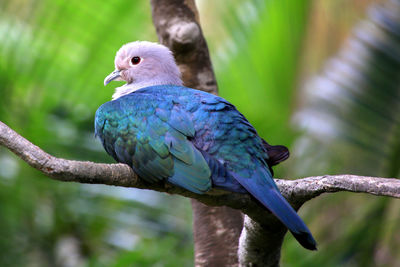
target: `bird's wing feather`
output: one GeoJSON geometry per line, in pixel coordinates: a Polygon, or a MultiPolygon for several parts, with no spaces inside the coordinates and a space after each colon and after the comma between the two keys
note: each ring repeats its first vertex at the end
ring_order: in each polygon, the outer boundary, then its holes
{"type": "Polygon", "coordinates": [[[150,182],[154,182],[165,179],[174,184],[196,193],[203,193],[211,189],[211,172],[202,154],[192,143],[189,139],[194,136],[194,126],[187,113],[172,101],[165,101],[157,103],[157,98],[144,94],[132,94],[107,103],[101,106],[97,112],[95,126],[96,134],[101,140],[107,152],[118,161],[129,165],[144,179],[150,182]]]}

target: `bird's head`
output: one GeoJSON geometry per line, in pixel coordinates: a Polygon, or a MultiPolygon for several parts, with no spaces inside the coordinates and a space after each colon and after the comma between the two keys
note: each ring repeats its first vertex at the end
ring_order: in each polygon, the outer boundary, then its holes
{"type": "Polygon", "coordinates": [[[115,58],[115,70],[105,78],[104,85],[105,85],[114,80],[120,81],[123,80],[127,82],[124,86],[116,88],[116,91],[113,96],[113,100],[141,88],[156,85],[182,85],[181,75],[172,53],[168,48],[160,44],[144,41],[137,41],[123,45],[118,51],[115,58]]]}

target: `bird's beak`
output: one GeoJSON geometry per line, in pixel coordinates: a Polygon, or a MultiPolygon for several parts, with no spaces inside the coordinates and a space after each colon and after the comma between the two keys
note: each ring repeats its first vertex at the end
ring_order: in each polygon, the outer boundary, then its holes
{"type": "Polygon", "coordinates": [[[116,81],[122,80],[121,77],[120,72],[122,71],[118,70],[115,70],[107,76],[104,80],[104,86],[105,86],[109,83],[114,80],[118,80],[116,81]]]}

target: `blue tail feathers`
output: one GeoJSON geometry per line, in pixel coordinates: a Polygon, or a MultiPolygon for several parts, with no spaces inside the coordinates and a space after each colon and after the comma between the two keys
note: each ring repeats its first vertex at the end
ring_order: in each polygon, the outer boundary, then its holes
{"type": "Polygon", "coordinates": [[[280,193],[273,180],[272,176],[266,168],[262,167],[255,170],[252,177],[245,177],[237,173],[233,175],[247,191],[252,195],[273,213],[289,230],[297,240],[305,249],[316,250],[316,242],[311,233],[305,224],[295,211],[280,193]]]}
{"type": "Polygon", "coordinates": [[[290,205],[279,192],[274,189],[265,192],[259,201],[267,207],[274,215],[278,217],[281,221],[289,230],[300,244],[304,247],[311,250],[316,250],[316,242],[308,228],[292,207],[290,205]]]}

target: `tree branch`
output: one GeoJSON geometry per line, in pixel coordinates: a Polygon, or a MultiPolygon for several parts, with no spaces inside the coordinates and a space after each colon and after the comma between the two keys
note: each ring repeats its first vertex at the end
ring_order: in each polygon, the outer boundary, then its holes
{"type": "MultiPolygon", "coordinates": [[[[7,148],[33,167],[55,180],[95,184],[101,184],[148,189],[189,197],[209,206],[227,206],[241,211],[246,214],[244,229],[240,238],[239,255],[239,261],[241,266],[260,258],[260,253],[264,253],[261,258],[274,265],[278,265],[280,256],[280,249],[283,238],[287,230],[275,217],[249,195],[230,192],[214,189],[203,195],[199,195],[163,182],[153,184],[149,184],[143,181],[134,173],[130,167],[124,164],[105,164],[70,160],[53,157],[21,136],[6,125],[0,121],[0,145],[7,148]],[[264,242],[267,235],[270,242],[264,242]]],[[[282,194],[293,206],[297,210],[307,201],[324,193],[343,191],[374,194],[372,195],[400,198],[400,179],[349,175],[325,175],[293,180],[275,179],[282,194]]],[[[227,223],[234,225],[241,223],[234,218],[227,223]]],[[[200,254],[199,259],[207,259],[207,254],[202,258],[200,254]]],[[[204,265],[199,261],[196,265],[204,265]]],[[[216,260],[219,254],[215,253],[216,260]]],[[[236,260],[236,255],[232,255],[236,260]]],[[[236,265],[232,261],[231,265],[236,265]]]]}
{"type": "MultiPolygon", "coordinates": [[[[214,206],[228,206],[242,211],[260,222],[264,220],[258,219],[257,212],[266,210],[248,195],[213,189],[207,194],[199,195],[163,182],[153,184],[149,184],[143,181],[134,173],[130,167],[124,164],[106,164],[83,161],[76,161],[53,157],[21,136],[2,122],[0,122],[0,145],[7,148],[31,166],[46,175],[56,180],[82,183],[111,185],[144,189],[149,189],[172,194],[176,194],[196,199],[207,205],[214,206]]],[[[295,208],[299,208],[305,202],[324,193],[343,191],[374,194],[372,195],[400,198],[400,179],[349,175],[325,175],[292,180],[275,179],[282,194],[295,208]]]]}

